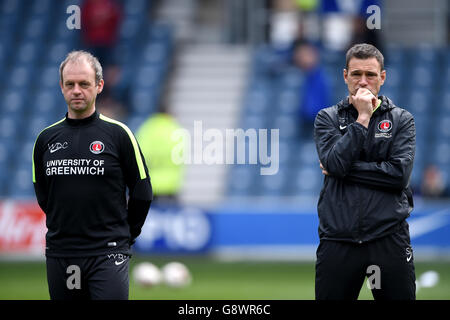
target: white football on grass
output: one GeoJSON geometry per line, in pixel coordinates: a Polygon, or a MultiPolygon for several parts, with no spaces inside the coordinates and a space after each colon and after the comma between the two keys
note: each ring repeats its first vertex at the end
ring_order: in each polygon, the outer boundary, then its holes
{"type": "Polygon", "coordinates": [[[162,275],[160,270],[153,264],[149,262],[143,262],[136,265],[133,270],[133,278],[136,283],[140,285],[145,287],[149,287],[157,285],[161,283],[162,279],[162,275]]]}
{"type": "Polygon", "coordinates": [[[164,282],[169,286],[174,287],[183,287],[188,285],[191,283],[192,279],[191,273],[185,265],[179,262],[171,262],[167,264],[162,268],[162,274],[164,282]]]}

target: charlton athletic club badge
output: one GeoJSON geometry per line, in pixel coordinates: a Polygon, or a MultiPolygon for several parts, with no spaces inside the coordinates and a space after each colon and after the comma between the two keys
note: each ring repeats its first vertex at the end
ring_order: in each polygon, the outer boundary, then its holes
{"type": "Polygon", "coordinates": [[[95,154],[99,154],[103,152],[104,150],[104,144],[100,141],[95,141],[91,143],[89,148],[91,152],[95,154]]]}
{"type": "Polygon", "coordinates": [[[389,132],[392,128],[392,122],[389,120],[384,120],[378,123],[378,129],[382,132],[389,132]]]}
{"type": "Polygon", "coordinates": [[[390,138],[392,137],[392,133],[390,132],[392,128],[392,122],[389,120],[383,120],[378,123],[378,131],[380,132],[375,134],[375,138],[390,138]]]}

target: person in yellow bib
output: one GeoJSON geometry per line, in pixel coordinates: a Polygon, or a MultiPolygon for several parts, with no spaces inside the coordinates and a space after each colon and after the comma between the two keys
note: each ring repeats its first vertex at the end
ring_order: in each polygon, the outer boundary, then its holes
{"type": "Polygon", "coordinates": [[[176,204],[178,201],[178,195],[182,186],[184,174],[184,165],[175,163],[172,159],[172,151],[179,142],[172,140],[172,134],[177,130],[181,129],[181,127],[173,116],[166,112],[164,107],[161,110],[148,118],[138,129],[136,133],[136,137],[139,142],[141,149],[149,169],[152,175],[152,184],[154,197],[154,201],[161,203],[169,203],[176,204]]]}

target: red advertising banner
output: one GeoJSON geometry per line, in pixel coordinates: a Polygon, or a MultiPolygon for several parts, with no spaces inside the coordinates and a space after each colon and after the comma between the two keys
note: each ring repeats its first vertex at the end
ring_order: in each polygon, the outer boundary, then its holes
{"type": "Polygon", "coordinates": [[[30,201],[0,201],[0,255],[3,254],[43,256],[45,249],[45,235],[47,230],[45,223],[45,215],[36,202],[30,201]]]}

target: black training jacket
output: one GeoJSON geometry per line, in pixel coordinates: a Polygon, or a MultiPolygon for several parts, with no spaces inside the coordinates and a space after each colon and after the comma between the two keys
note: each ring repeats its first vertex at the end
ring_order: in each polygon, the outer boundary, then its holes
{"type": "Polygon", "coordinates": [[[413,117],[409,112],[394,105],[388,97],[380,96],[381,104],[372,115],[368,129],[356,122],[359,113],[346,99],[331,107],[322,109],[316,117],[314,127],[314,137],[319,158],[329,175],[324,177],[324,182],[318,202],[319,228],[319,239],[348,241],[360,243],[378,238],[396,231],[400,228],[409,228],[405,220],[410,214],[413,208],[412,193],[409,186],[415,152],[415,126],[413,117]]]}
{"type": "Polygon", "coordinates": [[[139,234],[144,223],[153,197],[149,174],[143,157],[137,142],[130,129],[123,124],[95,112],[91,117],[79,120],[70,119],[66,117],[43,130],[38,136],[33,149],[33,182],[38,203],[46,215],[46,223],[48,230],[46,237],[46,256],[57,257],[84,257],[118,252],[130,255],[130,246],[139,234]],[[127,187],[129,198],[127,202],[127,187]]]}

